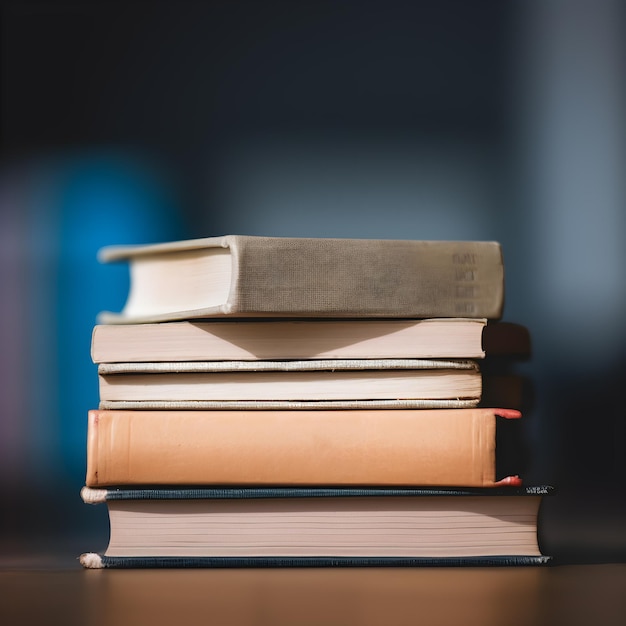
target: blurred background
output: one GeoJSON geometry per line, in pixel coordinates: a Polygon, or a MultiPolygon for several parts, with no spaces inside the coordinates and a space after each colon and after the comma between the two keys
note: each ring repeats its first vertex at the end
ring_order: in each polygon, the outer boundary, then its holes
{"type": "Polygon", "coordinates": [[[90,2],[26,1],[2,3],[0,225],[0,549],[6,554],[76,554],[106,547],[106,510],[84,505],[79,496],[85,469],[86,413],[98,403],[96,367],[90,361],[91,331],[99,310],[120,310],[129,285],[125,266],[98,266],[96,250],[106,244],[143,243],[226,234],[427,239],[492,239],[502,242],[507,272],[506,320],[526,325],[532,335],[533,355],[519,367],[533,384],[533,399],[523,423],[530,452],[524,481],[557,485],[560,495],[545,502],[541,529],[544,552],[571,561],[614,561],[626,558],[626,420],[623,395],[626,378],[625,184],[625,6],[617,0],[442,1],[264,1],[90,2]]]}

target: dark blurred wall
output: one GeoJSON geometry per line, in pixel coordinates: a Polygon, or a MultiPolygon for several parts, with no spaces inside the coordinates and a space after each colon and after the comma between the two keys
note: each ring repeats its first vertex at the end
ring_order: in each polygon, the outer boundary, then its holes
{"type": "Polygon", "coordinates": [[[97,404],[96,373],[89,359],[89,333],[99,309],[121,307],[127,286],[123,268],[99,268],[94,257],[100,245],[235,233],[278,235],[500,240],[507,265],[506,319],[529,326],[535,355],[522,369],[534,382],[535,396],[525,420],[530,451],[526,482],[553,482],[562,492],[546,508],[545,534],[549,549],[578,558],[623,558],[626,553],[624,489],[626,421],[621,401],[626,345],[623,321],[626,288],[620,274],[624,263],[624,33],[622,4],[614,0],[526,2],[275,2],[2,2],[2,157],[0,219],[2,306],[0,473],[10,533],[37,517],[37,506],[18,494],[56,491],[64,504],[50,531],[65,527],[87,534],[102,521],[82,508],[76,494],[83,480],[86,411],[97,404]]]}

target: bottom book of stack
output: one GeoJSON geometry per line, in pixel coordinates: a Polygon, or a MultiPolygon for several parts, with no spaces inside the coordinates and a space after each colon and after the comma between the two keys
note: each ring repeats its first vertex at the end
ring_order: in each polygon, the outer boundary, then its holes
{"type": "Polygon", "coordinates": [[[81,494],[86,503],[107,503],[110,523],[109,544],[104,554],[88,553],[81,555],[80,562],[87,568],[196,567],[451,566],[541,565],[550,562],[550,557],[542,554],[538,539],[538,518],[542,497],[552,492],[549,486],[531,487],[475,488],[273,488],[107,489],[85,487],[81,494]]]}

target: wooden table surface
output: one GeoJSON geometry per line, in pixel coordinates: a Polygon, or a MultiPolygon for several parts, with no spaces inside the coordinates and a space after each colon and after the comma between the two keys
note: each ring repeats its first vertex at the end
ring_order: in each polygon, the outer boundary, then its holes
{"type": "Polygon", "coordinates": [[[492,626],[545,625],[625,626],[626,622],[626,564],[562,565],[521,568],[405,568],[173,570],[82,570],[74,560],[63,562],[35,558],[0,559],[0,624],[9,626],[25,624],[97,626],[111,624],[165,625],[200,624],[273,626],[304,625],[443,624],[492,626]]]}

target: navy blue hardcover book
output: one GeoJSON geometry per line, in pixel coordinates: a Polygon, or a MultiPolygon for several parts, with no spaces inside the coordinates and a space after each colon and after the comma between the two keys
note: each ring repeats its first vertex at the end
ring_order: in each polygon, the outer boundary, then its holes
{"type": "Polygon", "coordinates": [[[551,557],[542,555],[538,540],[538,518],[542,498],[553,490],[547,486],[530,487],[478,488],[287,488],[123,489],[83,489],[81,495],[86,503],[107,503],[110,523],[109,545],[104,553],[85,553],[79,557],[85,568],[313,567],[416,566],[496,566],[541,565],[549,562],[551,557]]]}

